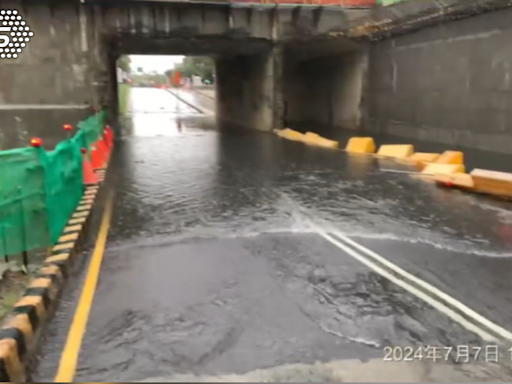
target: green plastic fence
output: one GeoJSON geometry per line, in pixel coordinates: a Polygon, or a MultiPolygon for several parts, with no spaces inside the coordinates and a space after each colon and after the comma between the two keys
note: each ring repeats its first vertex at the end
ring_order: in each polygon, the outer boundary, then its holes
{"type": "Polygon", "coordinates": [[[78,203],[83,193],[82,156],[81,149],[90,147],[101,135],[105,124],[106,112],[102,111],[80,123],[78,132],[75,136],[59,143],[53,151],[47,152],[42,148],[32,147],[0,151],[0,256],[19,254],[23,252],[46,247],[55,244],[68,220],[78,203]]]}
{"type": "Polygon", "coordinates": [[[45,177],[45,170],[41,160],[40,151],[36,148],[23,148],[4,151],[0,151],[0,256],[18,254],[24,251],[50,245],[51,240],[48,218],[46,208],[45,177]]]}
{"type": "Polygon", "coordinates": [[[81,146],[77,146],[73,140],[65,140],[57,145],[54,151],[49,152],[45,157],[45,180],[46,202],[47,212],[52,244],[56,242],[61,234],[65,225],[80,199],[83,193],[82,161],[81,146]]]}
{"type": "Polygon", "coordinates": [[[106,111],[102,111],[97,114],[88,118],[84,121],[78,124],[79,131],[75,138],[77,144],[81,145],[89,151],[92,143],[96,142],[102,133],[104,125],[106,118],[106,111]]]}

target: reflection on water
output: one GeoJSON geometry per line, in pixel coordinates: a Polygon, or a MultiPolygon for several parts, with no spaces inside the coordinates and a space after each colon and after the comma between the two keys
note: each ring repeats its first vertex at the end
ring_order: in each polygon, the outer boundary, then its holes
{"type": "Polygon", "coordinates": [[[130,120],[131,134],[141,137],[168,136],[175,136],[183,133],[183,128],[182,117],[191,117],[199,115],[197,111],[184,103],[180,102],[177,98],[168,91],[164,90],[149,88],[136,88],[132,90],[131,98],[130,111],[131,119],[125,119],[130,120]]]}
{"type": "Polygon", "coordinates": [[[163,90],[135,89],[132,95],[134,108],[132,135],[125,138],[114,161],[122,193],[119,199],[120,204],[131,206],[130,216],[119,219],[134,221],[133,227],[121,227],[127,232],[118,236],[138,236],[145,233],[208,236],[222,236],[279,231],[306,231],[304,215],[326,222],[347,233],[427,242],[470,252],[510,252],[510,232],[506,230],[512,223],[512,209],[508,204],[458,192],[439,189],[434,185],[412,178],[408,174],[382,172],[373,158],[348,156],[344,153],[283,140],[271,134],[242,131],[226,133],[217,131],[213,120],[200,115],[170,94],[163,90]]]}

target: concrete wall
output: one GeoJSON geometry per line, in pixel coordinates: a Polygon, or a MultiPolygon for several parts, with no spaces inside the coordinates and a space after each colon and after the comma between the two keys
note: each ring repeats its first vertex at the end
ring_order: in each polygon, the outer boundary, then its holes
{"type": "MultiPolygon", "coordinates": [[[[64,0],[44,0],[39,1],[9,0],[2,2],[2,8],[17,9],[34,32],[32,40],[16,60],[0,60],[0,149],[25,145],[29,136],[41,136],[49,149],[64,137],[63,124],[75,124],[91,113],[90,106],[99,107],[106,103],[116,115],[116,73],[113,63],[120,54],[178,54],[217,55],[223,57],[238,56],[244,67],[238,77],[239,85],[229,81],[226,71],[225,81],[220,80],[221,93],[227,92],[220,100],[220,116],[233,122],[268,130],[280,124],[281,106],[279,85],[271,84],[280,82],[278,61],[271,61],[265,51],[276,41],[316,38],[346,29],[351,18],[350,12],[339,8],[309,8],[231,7],[227,5],[197,4],[170,2],[144,2],[126,1],[86,3],[64,0]],[[238,92],[242,92],[244,98],[238,99],[238,92]]],[[[221,68],[234,68],[227,58],[219,64],[221,68]]]]}
{"type": "Polygon", "coordinates": [[[333,54],[302,61],[294,61],[292,56],[287,59],[283,68],[284,84],[284,92],[286,104],[286,114],[285,119],[289,125],[298,127],[309,125],[313,131],[325,133],[334,138],[341,129],[359,129],[361,121],[361,98],[366,70],[365,66],[366,54],[364,50],[333,54]]]}
{"type": "Polygon", "coordinates": [[[96,103],[91,74],[90,60],[94,53],[88,44],[87,27],[79,6],[71,3],[57,5],[51,9],[44,4],[31,2],[31,6],[22,7],[20,1],[3,1],[2,8],[19,9],[34,35],[18,58],[14,60],[0,60],[0,149],[3,149],[27,145],[27,140],[32,136],[44,137],[45,147],[51,148],[66,135],[61,126],[65,124],[74,124],[91,114],[91,106],[96,103]]]}
{"type": "Polygon", "coordinates": [[[367,98],[368,104],[366,127],[371,130],[403,137],[431,141],[454,146],[462,146],[505,153],[510,153],[512,146],[512,51],[509,46],[512,39],[512,9],[506,9],[421,30],[415,33],[373,43],[371,48],[367,98]]]}

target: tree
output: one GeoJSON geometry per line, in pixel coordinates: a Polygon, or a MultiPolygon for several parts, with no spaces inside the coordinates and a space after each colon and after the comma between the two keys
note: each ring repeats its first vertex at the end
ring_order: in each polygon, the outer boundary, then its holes
{"type": "Polygon", "coordinates": [[[174,69],[169,69],[164,72],[164,73],[168,80],[169,78],[169,81],[172,77],[174,73],[174,69]]]}
{"type": "Polygon", "coordinates": [[[174,69],[181,72],[182,76],[186,77],[199,76],[203,81],[208,80],[212,81],[214,77],[214,62],[211,58],[207,57],[195,56],[188,56],[184,58],[182,63],[177,65],[174,69]]]}
{"type": "Polygon", "coordinates": [[[131,77],[134,86],[161,85],[166,85],[167,83],[167,79],[165,75],[156,73],[157,74],[150,74],[147,73],[143,74],[133,74],[131,77]]]}
{"type": "Polygon", "coordinates": [[[131,60],[129,56],[125,55],[119,58],[117,62],[117,67],[124,71],[124,72],[129,73],[131,72],[131,60]]]}

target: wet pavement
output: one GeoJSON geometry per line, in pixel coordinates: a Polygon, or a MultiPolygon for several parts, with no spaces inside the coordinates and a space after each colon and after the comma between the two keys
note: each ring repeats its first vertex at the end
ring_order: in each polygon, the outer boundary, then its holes
{"type": "MultiPolygon", "coordinates": [[[[481,338],[401,286],[394,283],[327,240],[317,228],[349,237],[414,275],[430,283],[503,328],[511,331],[512,209],[512,205],[441,189],[404,174],[382,172],[375,160],[283,140],[271,134],[217,128],[212,117],[206,117],[164,90],[141,88],[132,90],[132,118],[118,147],[107,176],[107,183],[115,188],[115,207],[111,232],[77,370],[75,381],[217,381],[316,381],[384,380],[447,381],[509,380],[510,353],[502,352],[498,366],[490,366],[484,354],[465,365],[451,354],[432,367],[422,360],[403,368],[397,356],[386,360],[386,346],[408,348],[483,346],[481,338]]],[[[82,280],[76,278],[67,291],[44,343],[34,380],[52,382],[82,280]]]]}

